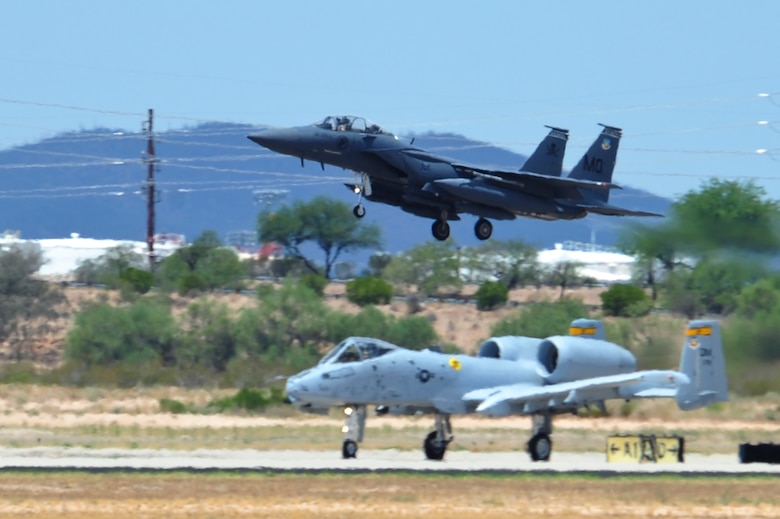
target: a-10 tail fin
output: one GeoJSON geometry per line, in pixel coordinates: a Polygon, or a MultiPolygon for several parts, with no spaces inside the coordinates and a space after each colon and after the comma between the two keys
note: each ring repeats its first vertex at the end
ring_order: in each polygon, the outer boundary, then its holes
{"type": "Polygon", "coordinates": [[[601,340],[606,340],[602,321],[593,319],[580,318],[573,321],[572,322],[569,329],[569,336],[576,336],[601,340]]]}
{"type": "Polygon", "coordinates": [[[695,409],[714,403],[728,400],[728,385],[725,368],[725,363],[719,322],[710,320],[698,320],[689,322],[681,355],[680,372],[684,373],[690,379],[690,383],[679,388],[676,397],[679,408],[683,410],[695,409]]]}
{"type": "Polygon", "coordinates": [[[569,134],[568,130],[549,126],[545,126],[551,130],[543,141],[539,144],[534,152],[526,161],[520,169],[520,171],[541,174],[549,176],[560,177],[562,173],[564,155],[569,134]]]}

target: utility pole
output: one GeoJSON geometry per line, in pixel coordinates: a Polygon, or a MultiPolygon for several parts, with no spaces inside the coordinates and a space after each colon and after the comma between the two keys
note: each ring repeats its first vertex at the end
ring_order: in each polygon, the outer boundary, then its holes
{"type": "Polygon", "coordinates": [[[153,111],[150,107],[148,111],[148,120],[145,128],[148,139],[146,158],[148,174],[145,189],[147,193],[147,208],[148,212],[147,219],[147,249],[150,271],[153,271],[155,267],[154,242],[155,226],[155,207],[156,199],[154,175],[156,164],[153,136],[153,111]]]}

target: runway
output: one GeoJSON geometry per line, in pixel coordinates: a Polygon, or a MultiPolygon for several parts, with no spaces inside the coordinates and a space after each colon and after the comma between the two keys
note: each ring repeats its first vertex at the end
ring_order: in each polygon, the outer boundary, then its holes
{"type": "Polygon", "coordinates": [[[14,469],[109,471],[172,471],[179,470],[212,471],[228,470],[294,472],[298,473],[386,471],[445,472],[473,472],[496,473],[504,472],[597,473],[602,475],[636,473],[683,473],[691,475],[766,474],[780,475],[780,465],[761,463],[741,464],[737,455],[716,454],[712,455],[686,454],[684,463],[608,463],[604,453],[592,452],[554,452],[549,462],[531,462],[527,454],[519,451],[486,453],[455,450],[447,453],[443,461],[425,460],[422,451],[390,450],[360,450],[356,459],[342,460],[339,450],[321,451],[232,449],[206,450],[100,449],[51,447],[17,448],[0,447],[0,472],[14,469]]]}

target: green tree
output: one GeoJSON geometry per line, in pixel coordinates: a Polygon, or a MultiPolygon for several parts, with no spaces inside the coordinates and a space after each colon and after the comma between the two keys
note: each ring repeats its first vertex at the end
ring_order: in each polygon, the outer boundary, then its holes
{"type": "Polygon", "coordinates": [[[240,289],[249,272],[248,265],[242,262],[234,251],[223,247],[215,231],[204,231],[192,244],[181,248],[166,258],[162,260],[157,270],[157,276],[161,286],[168,290],[177,289],[181,294],[218,288],[240,289]]]}
{"type": "Polygon", "coordinates": [[[735,313],[739,316],[749,319],[753,318],[761,314],[766,314],[771,313],[777,310],[780,303],[780,276],[776,275],[764,278],[743,288],[738,295],[736,299],[736,309],[735,313]]]}
{"type": "Polygon", "coordinates": [[[362,249],[379,247],[381,243],[381,232],[377,225],[367,223],[354,217],[348,205],[342,202],[319,196],[308,202],[296,201],[290,206],[284,206],[275,212],[267,211],[261,212],[258,218],[258,234],[262,242],[274,242],[285,248],[287,255],[300,259],[311,272],[320,273],[314,262],[303,253],[303,246],[308,243],[314,243],[324,254],[324,275],[329,280],[331,276],[331,270],[341,254],[362,249]]]}
{"type": "Polygon", "coordinates": [[[702,184],[699,190],[689,192],[672,205],[668,218],[663,224],[653,227],[635,226],[621,237],[621,246],[626,252],[637,255],[647,274],[648,283],[654,284],[654,263],[658,262],[665,270],[663,285],[667,293],[665,299],[678,308],[683,307],[686,315],[695,315],[702,311],[724,312],[733,308],[736,295],[744,285],[756,279],[764,269],[762,265],[767,257],[780,251],[780,237],[777,226],[780,221],[780,202],[765,199],[765,191],[753,182],[726,181],[711,179],[702,184]],[[690,277],[677,272],[681,266],[693,273],[690,277]]]}
{"type": "Polygon", "coordinates": [[[144,270],[144,257],[133,249],[132,245],[122,244],[108,249],[105,253],[93,260],[85,260],[81,262],[74,272],[76,281],[90,285],[97,284],[102,284],[110,288],[119,288],[123,281],[122,276],[126,270],[131,269],[144,270]]]}
{"type": "Polygon", "coordinates": [[[498,240],[492,240],[476,248],[464,248],[460,255],[460,267],[483,278],[489,276],[501,282],[509,289],[529,285],[538,285],[540,281],[541,271],[538,259],[538,252],[534,247],[519,240],[502,241],[498,240]]]}
{"type": "Polygon", "coordinates": [[[451,239],[444,242],[430,240],[423,244],[416,246],[393,258],[390,263],[385,269],[385,277],[394,282],[410,285],[416,285],[418,292],[422,295],[440,295],[447,290],[459,291],[462,287],[463,283],[460,277],[458,255],[453,249],[454,243],[451,239]]]}
{"type": "Polygon", "coordinates": [[[758,263],[732,257],[722,259],[715,257],[710,257],[699,262],[692,271],[691,288],[698,295],[701,305],[706,312],[717,314],[728,314],[736,308],[739,295],[745,287],[757,281],[765,273],[765,269],[758,263]]]}
{"type": "Polygon", "coordinates": [[[32,346],[36,343],[36,339],[45,336],[52,328],[52,323],[67,311],[67,302],[61,290],[55,285],[33,277],[43,264],[43,255],[39,246],[31,244],[24,243],[11,245],[0,249],[0,344],[5,343],[10,347],[11,357],[13,361],[28,360],[37,360],[35,351],[32,346]]]}
{"type": "Polygon", "coordinates": [[[731,181],[712,178],[703,184],[699,191],[691,191],[682,196],[672,207],[673,220],[679,227],[679,235],[687,253],[698,253],[722,249],[753,253],[775,253],[780,251],[780,240],[777,225],[780,220],[780,201],[765,199],[765,190],[753,181],[731,181]]]}
{"type": "Polygon", "coordinates": [[[549,268],[545,273],[543,277],[545,283],[550,286],[556,286],[560,288],[559,300],[563,300],[565,295],[566,289],[580,285],[585,280],[579,272],[583,264],[575,261],[560,261],[549,268]]]}

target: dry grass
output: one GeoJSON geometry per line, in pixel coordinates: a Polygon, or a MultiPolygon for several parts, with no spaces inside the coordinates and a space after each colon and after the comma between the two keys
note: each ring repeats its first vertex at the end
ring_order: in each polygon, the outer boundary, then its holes
{"type": "Polygon", "coordinates": [[[511,476],[503,477],[396,475],[379,474],[306,476],[269,474],[239,475],[201,475],[31,474],[0,474],[0,516],[8,518],[36,516],[91,519],[105,518],[118,519],[142,517],[283,517],[290,519],[309,517],[424,517],[428,518],[471,517],[494,518],[522,516],[529,519],[582,517],[641,518],[654,516],[696,518],[745,517],[764,518],[780,516],[780,500],[775,479],[748,477],[716,479],[668,477],[604,479],[564,476],[511,476]]]}
{"type": "MultiPolygon", "coordinates": [[[[204,408],[210,400],[232,394],[234,390],[189,390],[173,387],[138,388],[129,390],[16,385],[0,385],[0,445],[13,447],[50,446],[193,449],[198,448],[242,448],[328,450],[337,448],[341,441],[342,415],[336,410],[327,416],[301,414],[290,406],[276,407],[261,415],[229,414],[169,414],[160,412],[159,401],[163,398],[175,399],[193,408],[204,408]]],[[[638,402],[627,407],[619,402],[608,403],[610,418],[556,417],[554,424],[555,449],[562,451],[599,451],[603,449],[606,435],[619,433],[678,434],[685,436],[689,453],[734,453],[738,443],[768,441],[780,435],[780,394],[758,398],[742,399],[692,412],[682,412],[669,400],[638,402]]],[[[525,449],[531,419],[522,416],[498,419],[476,416],[454,416],[455,439],[450,449],[486,452],[525,449]]],[[[434,427],[431,416],[413,417],[386,416],[368,419],[364,448],[418,450],[423,437],[434,427]]]]}

